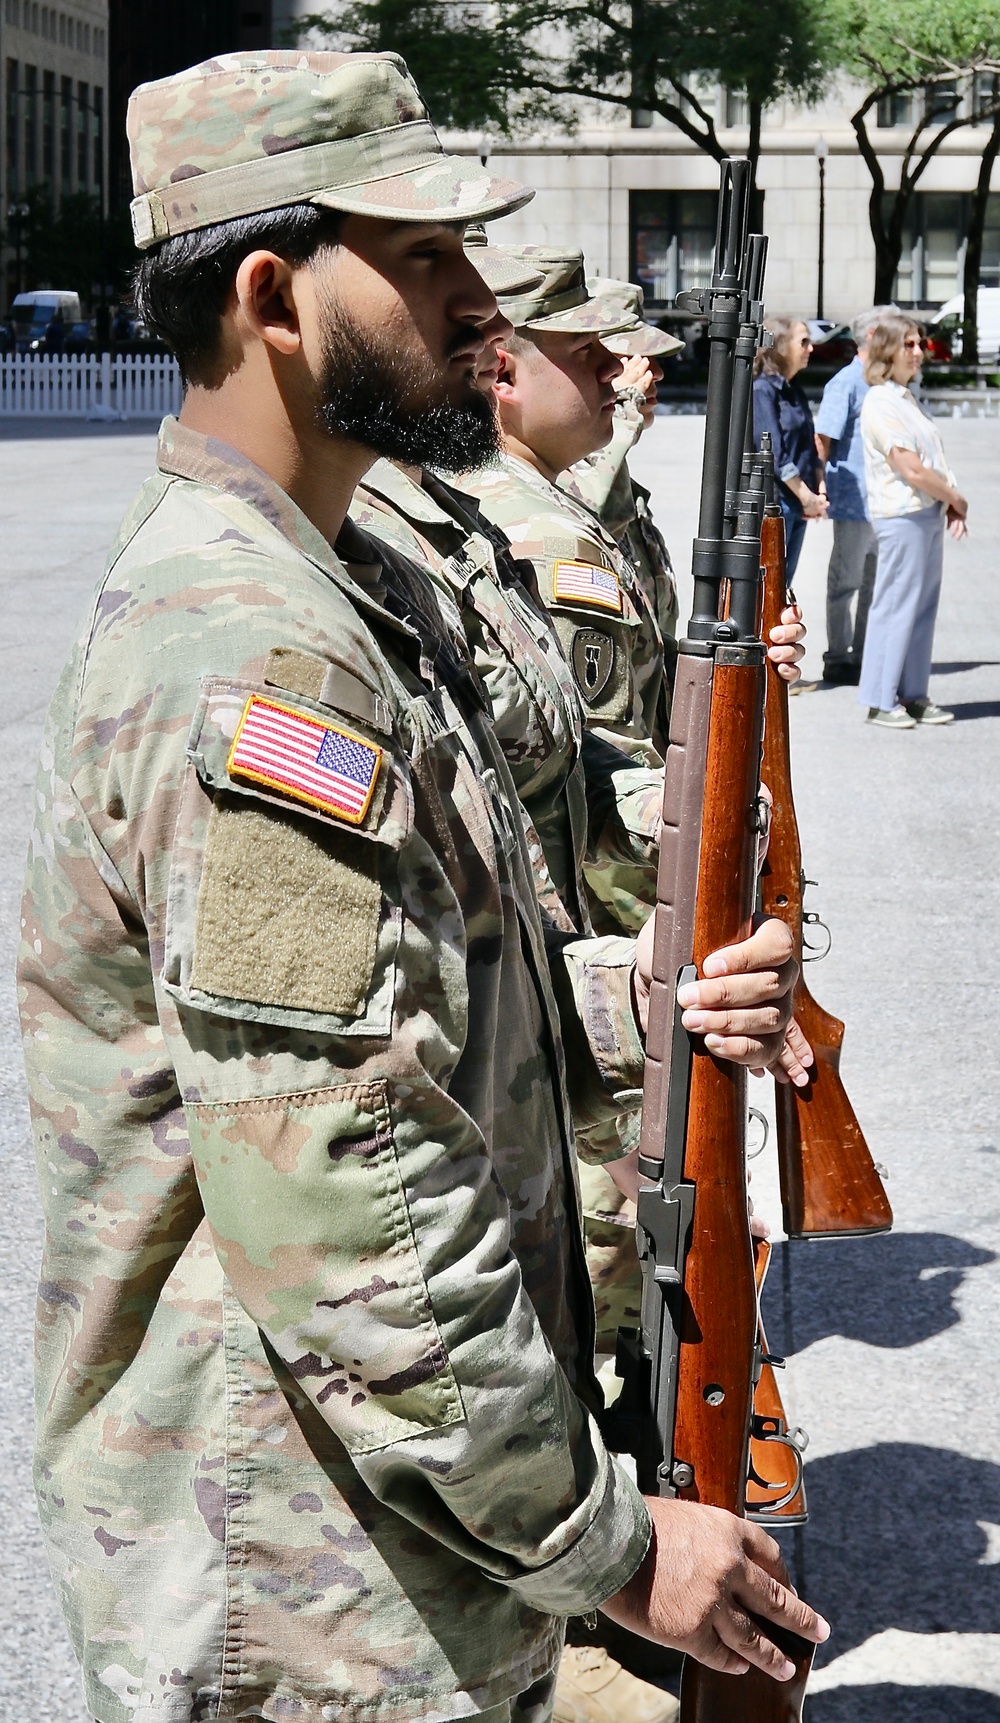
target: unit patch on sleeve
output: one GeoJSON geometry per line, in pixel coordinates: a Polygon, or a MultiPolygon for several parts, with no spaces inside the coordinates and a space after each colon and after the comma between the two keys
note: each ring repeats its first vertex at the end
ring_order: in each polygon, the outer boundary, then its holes
{"type": "Polygon", "coordinates": [[[269,787],[352,824],[361,824],[369,808],[382,763],[383,750],[373,743],[315,717],[253,694],[247,701],[227,760],[227,772],[236,780],[241,778],[269,787]]]}
{"type": "Polygon", "coordinates": [[[616,574],[610,569],[578,561],[557,561],[554,566],[553,595],[554,602],[578,603],[589,604],[621,616],[623,609],[621,587],[616,574]]]}
{"type": "Polygon", "coordinates": [[[589,704],[595,703],[606,689],[614,668],[615,660],[615,642],[608,634],[596,629],[579,628],[574,634],[571,652],[574,675],[584,699],[589,704]]]}

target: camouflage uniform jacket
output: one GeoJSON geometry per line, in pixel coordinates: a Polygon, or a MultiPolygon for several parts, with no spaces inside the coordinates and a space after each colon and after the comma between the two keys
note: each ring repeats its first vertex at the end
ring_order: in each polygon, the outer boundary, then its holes
{"type": "Polygon", "coordinates": [[[540,901],[558,914],[560,902],[574,927],[585,932],[590,926],[580,874],[587,847],[587,801],[581,762],[583,716],[577,690],[549,616],[532,591],[533,571],[516,563],[503,533],[482,515],[473,499],[428,473],[419,484],[388,461],[379,461],[369,472],[352,500],[351,515],[364,529],[412,559],[422,559],[441,590],[443,603],[452,605],[488,697],[494,730],[543,855],[535,858],[540,901]]]}
{"type": "MultiPolygon", "coordinates": [[[[642,418],[630,390],[620,397],[615,413],[613,437],[607,446],[560,475],[559,486],[591,508],[614,538],[633,567],[658,624],[664,648],[665,672],[671,687],[675,665],[678,600],[676,581],[669,551],[649,509],[650,492],[630,475],[626,459],[642,431],[642,418]]],[[[660,754],[665,755],[667,737],[659,725],[652,738],[660,754]]]]}
{"type": "Polygon", "coordinates": [[[590,508],[551,483],[521,458],[505,453],[498,465],[461,477],[461,487],[477,497],[485,515],[505,532],[515,556],[532,564],[540,597],[551,613],[580,692],[589,729],[649,764],[659,765],[662,759],[650,746],[664,697],[663,648],[656,620],[630,562],[590,508]]]}
{"type": "Polygon", "coordinates": [[[22,1013],[46,1233],[37,1327],[38,1498],[51,1560],[99,1723],[263,1716],[277,1723],[463,1717],[526,1689],[558,1656],[562,1616],[595,1606],[636,1570],[650,1531],[643,1501],[604,1449],[591,1416],[593,1309],[581,1251],[567,1069],[583,1128],[618,1112],[642,1065],[630,1000],[631,942],[545,936],[507,768],[424,577],[348,524],[336,554],[273,481],[230,449],[167,420],[156,475],[138,495],[53,702],[41,763],[20,956],[22,1013]]]}
{"type": "Polygon", "coordinates": [[[532,564],[515,561],[504,533],[484,517],[473,498],[429,473],[420,485],[389,463],[379,461],[356,492],[351,514],[366,530],[410,557],[423,560],[455,610],[489,699],[494,726],[525,810],[539,901],[562,926],[613,933],[638,930],[655,896],[658,847],[655,841],[662,795],[662,770],[638,765],[619,748],[585,731],[586,717],[553,620],[537,597],[532,564]]]}

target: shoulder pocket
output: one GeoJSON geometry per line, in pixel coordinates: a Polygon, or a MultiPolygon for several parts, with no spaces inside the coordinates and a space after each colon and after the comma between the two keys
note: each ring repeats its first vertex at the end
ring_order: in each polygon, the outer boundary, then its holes
{"type": "Polygon", "coordinates": [[[180,806],[168,893],[163,985],[180,1002],[217,1015],[275,1025],[344,1034],[387,1035],[391,1026],[396,954],[401,920],[396,859],[413,826],[412,797],[407,763],[390,735],[300,694],[285,696],[271,688],[207,680],[186,748],[190,763],[180,806]]]}

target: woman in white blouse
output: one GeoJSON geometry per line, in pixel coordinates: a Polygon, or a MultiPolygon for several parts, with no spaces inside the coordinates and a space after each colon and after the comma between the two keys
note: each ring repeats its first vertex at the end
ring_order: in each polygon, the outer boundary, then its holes
{"type": "Polygon", "coordinates": [[[865,460],[869,513],[878,541],[878,571],[865,641],[859,695],[872,724],[899,729],[952,722],[955,715],[930,701],[928,690],[934,629],[940,592],[945,525],[956,540],[965,535],[968,504],[957,489],[936,425],[922,409],[909,388],[923,361],[921,330],[902,315],[888,315],[875,326],[869,341],[865,377],[871,386],[862,406],[860,420],[865,460]]]}

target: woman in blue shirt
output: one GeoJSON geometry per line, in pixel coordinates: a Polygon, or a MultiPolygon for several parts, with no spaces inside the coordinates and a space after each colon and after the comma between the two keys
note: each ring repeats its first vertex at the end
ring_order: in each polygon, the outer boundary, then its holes
{"type": "Polygon", "coordinates": [[[828,508],[822,473],[815,446],[813,418],[805,392],[793,379],[807,366],[813,347],[805,321],[777,315],[766,320],[765,326],[773,336],[773,347],[758,350],[753,388],[755,446],[759,450],[763,432],[770,432],[777,482],[776,489],[785,522],[787,576],[790,581],[797,566],[807,519],[825,517],[828,508]]]}

